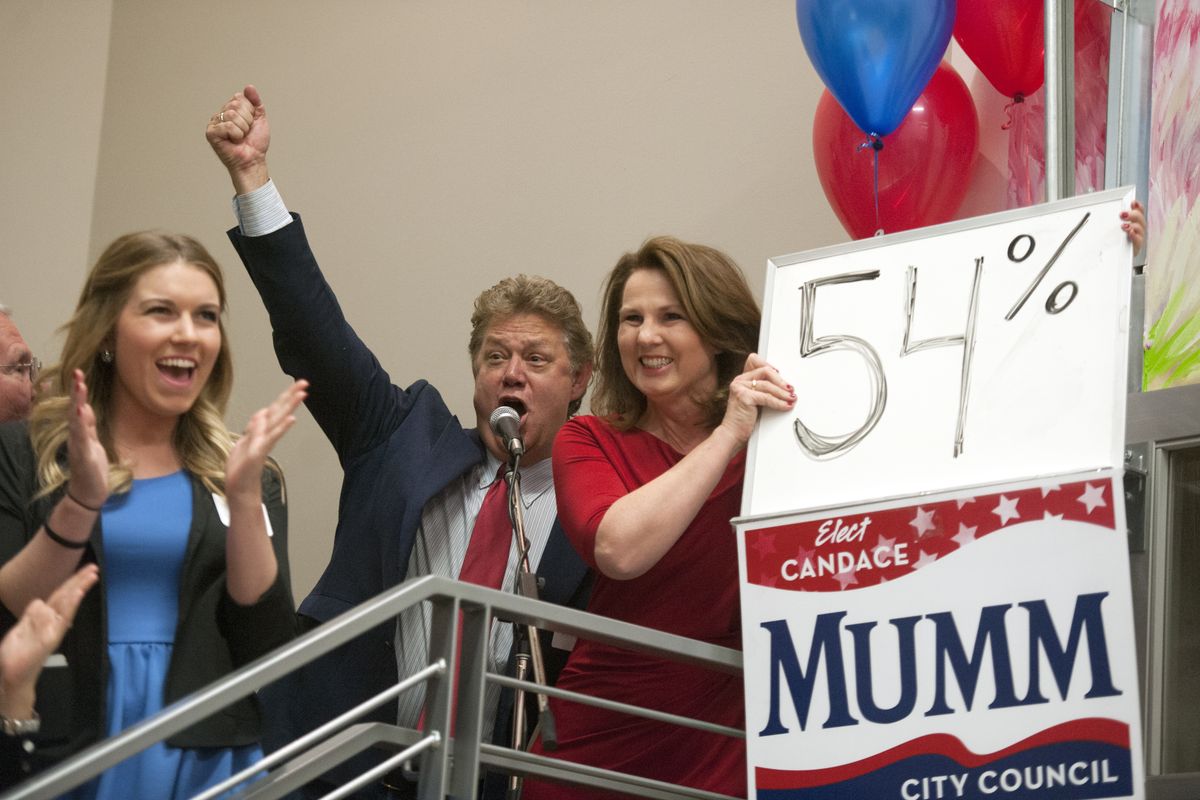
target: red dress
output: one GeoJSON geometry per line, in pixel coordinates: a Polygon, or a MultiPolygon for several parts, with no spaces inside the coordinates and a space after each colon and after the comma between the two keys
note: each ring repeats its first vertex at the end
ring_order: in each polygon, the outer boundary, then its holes
{"type": "MultiPolygon", "coordinates": [[[[648,572],[632,580],[613,580],[597,572],[588,608],[589,612],[740,650],[737,550],[730,520],[739,513],[745,460],[743,452],[732,461],[714,491],[675,545],[648,572]]],[[[746,796],[745,741],[551,698],[559,742],[557,750],[547,753],[537,741],[533,752],[740,797],[746,796]]],[[[585,416],[567,422],[554,445],[553,466],[560,521],[579,554],[595,569],[594,548],[596,528],[614,501],[659,476],[683,457],[659,438],[640,430],[618,431],[597,417],[585,416]]],[[[561,688],[738,728],[745,727],[742,677],[699,668],[580,639],[556,683],[561,688]]],[[[616,797],[611,793],[527,779],[522,800],[577,800],[616,797]]]]}

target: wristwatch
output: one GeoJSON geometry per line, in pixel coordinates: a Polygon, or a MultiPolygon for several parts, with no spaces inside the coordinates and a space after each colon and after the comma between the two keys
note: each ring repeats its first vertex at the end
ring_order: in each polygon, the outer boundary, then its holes
{"type": "Polygon", "coordinates": [[[30,719],[11,719],[0,715],[0,729],[6,737],[21,737],[36,734],[40,729],[40,717],[35,710],[30,719]]]}

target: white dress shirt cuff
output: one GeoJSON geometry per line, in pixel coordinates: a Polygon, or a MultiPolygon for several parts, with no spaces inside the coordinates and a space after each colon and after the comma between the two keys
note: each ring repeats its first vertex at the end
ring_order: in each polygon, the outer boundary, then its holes
{"type": "Polygon", "coordinates": [[[246,194],[233,197],[233,210],[241,232],[244,236],[253,237],[269,234],[289,224],[292,219],[273,181],[269,180],[264,185],[246,194]]]}

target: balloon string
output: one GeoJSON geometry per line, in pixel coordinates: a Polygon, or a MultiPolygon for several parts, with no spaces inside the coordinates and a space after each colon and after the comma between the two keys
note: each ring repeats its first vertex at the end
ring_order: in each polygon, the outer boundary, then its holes
{"type": "Polygon", "coordinates": [[[1007,116],[1007,121],[1001,127],[1002,130],[1009,130],[1014,123],[1014,109],[1017,104],[1022,104],[1025,100],[1025,96],[1019,93],[1014,96],[1013,101],[1004,106],[1004,110],[1007,116]]]}
{"type": "Polygon", "coordinates": [[[876,227],[875,236],[883,235],[883,231],[879,206],[879,153],[884,147],[881,137],[874,133],[870,133],[867,141],[860,144],[857,149],[861,150],[869,148],[873,151],[873,193],[876,227]]]}
{"type": "Polygon", "coordinates": [[[875,142],[880,146],[873,148],[874,173],[873,177],[874,181],[874,197],[876,228],[876,236],[881,235],[883,232],[879,208],[879,153],[882,146],[882,142],[876,138],[875,142]]]}

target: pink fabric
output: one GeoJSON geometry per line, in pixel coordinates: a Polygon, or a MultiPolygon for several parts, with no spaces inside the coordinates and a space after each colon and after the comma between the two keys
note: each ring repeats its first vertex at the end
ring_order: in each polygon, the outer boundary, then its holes
{"type": "Polygon", "coordinates": [[[1200,54],[1200,7],[1192,0],[1162,0],[1158,5],[1153,44],[1148,214],[1149,248],[1146,269],[1146,351],[1144,361],[1144,391],[1200,382],[1200,335],[1197,331],[1200,309],[1200,157],[1200,72],[1194,67],[1200,54]]]}
{"type": "MultiPolygon", "coordinates": [[[[1109,36],[1112,10],[1101,3],[1092,1],[1075,3],[1075,42],[1074,66],[1075,76],[1075,192],[1080,195],[1103,189],[1104,181],[1108,92],[1109,36]]],[[[1022,102],[1009,106],[1012,124],[1009,130],[1009,167],[1008,208],[1024,207],[1045,201],[1045,89],[1041,88],[1022,102]]]]}

